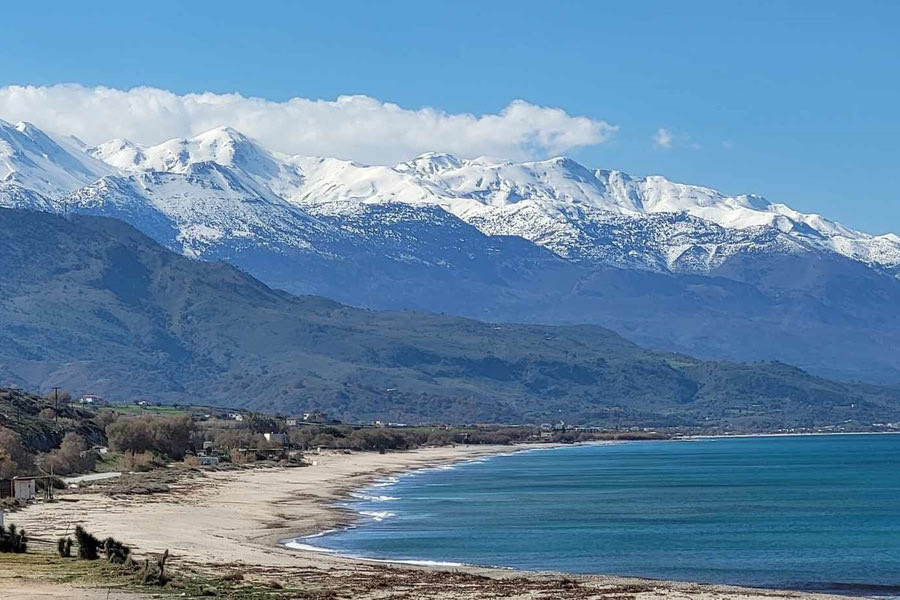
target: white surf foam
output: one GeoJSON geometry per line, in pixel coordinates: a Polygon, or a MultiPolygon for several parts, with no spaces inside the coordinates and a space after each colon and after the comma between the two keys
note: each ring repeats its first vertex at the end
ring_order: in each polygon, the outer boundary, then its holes
{"type": "Polygon", "coordinates": [[[359,515],[360,514],[368,517],[375,521],[379,522],[392,517],[397,516],[393,513],[388,511],[360,511],[359,515]]]}
{"type": "Polygon", "coordinates": [[[399,482],[399,478],[394,476],[390,476],[379,481],[371,485],[371,487],[375,487],[379,488],[392,486],[399,482]]]}
{"type": "Polygon", "coordinates": [[[331,549],[319,547],[311,545],[301,543],[295,540],[282,544],[287,548],[299,550],[326,553],[335,553],[336,551],[331,549]]]}
{"type": "Polygon", "coordinates": [[[354,498],[368,502],[386,502],[399,500],[399,498],[394,496],[386,495],[374,495],[366,493],[361,491],[351,492],[349,495],[354,498]]]}
{"type": "Polygon", "coordinates": [[[297,550],[333,554],[337,554],[342,557],[378,563],[390,563],[420,566],[445,567],[460,567],[465,566],[465,563],[459,562],[406,559],[384,559],[374,558],[350,554],[339,554],[337,550],[305,544],[297,540],[282,543],[284,547],[297,550]]]}
{"type": "Polygon", "coordinates": [[[352,558],[356,558],[372,562],[383,563],[392,563],[422,566],[447,567],[459,567],[466,566],[467,563],[457,562],[422,560],[386,559],[379,559],[353,556],[352,558]]]}

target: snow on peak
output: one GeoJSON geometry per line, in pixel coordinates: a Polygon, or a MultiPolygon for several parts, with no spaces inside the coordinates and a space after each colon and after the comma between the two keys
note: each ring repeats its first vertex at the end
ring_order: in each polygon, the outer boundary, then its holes
{"type": "Polygon", "coordinates": [[[84,154],[73,140],[49,135],[30,123],[21,122],[14,125],[0,120],[0,182],[6,182],[45,197],[55,197],[87,184],[113,171],[109,166],[84,154]]]}
{"type": "MultiPolygon", "coordinates": [[[[706,187],[677,183],[660,176],[634,177],[618,171],[592,170],[567,157],[521,163],[463,158],[433,151],[392,167],[363,165],[333,158],[288,157],[269,151],[231,127],[219,127],[190,138],[174,139],[148,147],[121,138],[87,149],[70,139],[49,136],[27,122],[14,125],[0,121],[0,195],[17,205],[34,196],[54,200],[108,175],[131,176],[128,198],[147,195],[153,206],[166,206],[167,214],[191,210],[193,226],[202,226],[197,207],[246,215],[248,203],[323,214],[353,213],[353,207],[377,204],[439,207],[488,234],[520,236],[564,256],[596,256],[595,248],[610,243],[621,246],[626,254],[641,254],[641,244],[652,238],[670,248],[667,260],[670,265],[685,255],[722,256],[728,244],[749,244],[754,235],[764,244],[777,236],[780,248],[812,248],[834,252],[871,264],[900,265],[900,239],[897,235],[869,236],[814,214],[805,214],[755,195],[730,196],[706,187]]],[[[256,232],[266,230],[261,224],[267,209],[253,212],[256,232]]],[[[94,199],[102,195],[102,186],[92,192],[94,199]]],[[[214,221],[218,215],[208,214],[205,218],[214,221]]]]}
{"type": "Polygon", "coordinates": [[[234,163],[244,157],[253,157],[257,155],[263,155],[267,153],[255,144],[250,139],[239,132],[229,127],[219,127],[200,134],[186,141],[182,141],[182,146],[187,148],[191,152],[197,155],[196,159],[214,162],[227,166],[234,163]]]}
{"type": "Polygon", "coordinates": [[[815,214],[804,214],[756,195],[728,196],[710,188],[674,182],[660,176],[635,178],[619,171],[589,170],[574,160],[563,157],[519,164],[503,162],[447,160],[439,155],[427,155],[397,166],[398,171],[412,174],[431,183],[446,199],[440,204],[463,219],[480,225],[485,232],[519,235],[537,243],[550,238],[561,240],[588,226],[602,214],[638,219],[657,214],[686,214],[730,230],[751,230],[767,228],[789,236],[805,245],[833,251],[866,262],[891,265],[900,264],[900,244],[894,239],[883,236],[877,238],[851,229],[815,214]]]}
{"type": "Polygon", "coordinates": [[[395,169],[400,172],[417,173],[425,173],[433,175],[453,169],[457,169],[462,166],[463,161],[454,155],[443,153],[430,152],[421,155],[411,161],[397,165],[395,169]]]}
{"type": "Polygon", "coordinates": [[[87,153],[122,171],[139,170],[147,159],[142,148],[136,144],[124,138],[118,138],[108,141],[93,148],[88,149],[87,153]]]}
{"type": "Polygon", "coordinates": [[[154,146],[141,146],[127,140],[120,139],[112,140],[89,150],[90,154],[119,169],[131,172],[147,171],[174,172],[179,173],[186,172],[191,165],[204,162],[214,162],[223,166],[235,166],[251,172],[265,172],[275,168],[273,157],[249,138],[229,127],[220,127],[189,138],[176,138],[154,146]]]}

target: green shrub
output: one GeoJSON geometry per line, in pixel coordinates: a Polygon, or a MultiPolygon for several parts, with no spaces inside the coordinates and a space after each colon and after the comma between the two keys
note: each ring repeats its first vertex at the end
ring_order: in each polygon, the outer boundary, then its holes
{"type": "MultiPolygon", "coordinates": [[[[80,525],[75,527],[75,535],[78,545],[78,558],[85,560],[97,560],[100,556],[101,549],[109,562],[117,564],[124,564],[128,559],[130,552],[130,548],[114,538],[109,537],[102,541],[86,531],[80,525]]],[[[69,556],[72,540],[60,538],[58,542],[58,549],[61,556],[69,556]]]]}
{"type": "Polygon", "coordinates": [[[87,532],[80,525],[75,528],[74,534],[78,545],[78,558],[84,560],[96,560],[100,557],[98,551],[100,547],[101,543],[96,537],[87,532]]]}
{"type": "Polygon", "coordinates": [[[24,530],[19,531],[13,523],[7,528],[0,526],[0,552],[5,553],[25,553],[27,550],[27,538],[24,530]]]}
{"type": "Polygon", "coordinates": [[[69,537],[60,537],[57,542],[57,549],[60,557],[65,558],[71,557],[71,549],[73,544],[73,540],[69,537]]]}
{"type": "Polygon", "coordinates": [[[130,548],[112,537],[108,537],[103,543],[103,547],[108,561],[117,564],[124,564],[127,560],[130,553],[130,548]]]}

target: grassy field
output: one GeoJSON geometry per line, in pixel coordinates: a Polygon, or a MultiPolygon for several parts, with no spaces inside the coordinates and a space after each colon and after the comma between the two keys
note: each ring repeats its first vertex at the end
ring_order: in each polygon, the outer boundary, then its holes
{"type": "Polygon", "coordinates": [[[132,577],[105,560],[87,561],[60,558],[54,551],[55,543],[31,539],[29,543],[29,552],[22,554],[0,554],[0,589],[7,589],[8,580],[18,579],[20,583],[37,582],[71,584],[79,586],[95,586],[112,589],[131,587],[133,583],[132,577]]]}
{"type": "MultiPolygon", "coordinates": [[[[237,600],[327,599],[336,597],[316,586],[298,581],[291,585],[275,584],[259,581],[249,581],[238,571],[216,576],[189,570],[173,571],[169,582],[164,586],[140,583],[139,567],[130,569],[110,563],[104,559],[90,561],[59,557],[53,549],[56,545],[48,540],[31,540],[29,552],[22,554],[0,554],[0,590],[13,590],[14,597],[42,584],[53,584],[64,586],[61,590],[73,588],[96,591],[95,595],[78,595],[79,598],[105,598],[116,592],[127,593],[129,598],[204,598],[213,597],[237,600]]],[[[138,557],[139,565],[144,557],[138,557]]]]}

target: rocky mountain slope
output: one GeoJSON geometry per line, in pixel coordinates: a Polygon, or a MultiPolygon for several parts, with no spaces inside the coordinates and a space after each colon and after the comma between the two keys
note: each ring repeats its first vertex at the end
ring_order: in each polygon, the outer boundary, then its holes
{"type": "Polygon", "coordinates": [[[49,211],[110,216],[124,220],[171,249],[191,257],[230,262],[274,287],[301,294],[318,294],[351,304],[381,309],[410,308],[501,321],[602,324],[651,347],[735,360],[779,359],[830,376],[900,383],[900,357],[892,350],[900,340],[900,238],[894,235],[872,236],[755,196],[727,196],[706,188],[674,183],[660,177],[633,178],[616,171],[590,170],[566,158],[518,165],[429,154],[391,168],[361,165],[336,159],[282,156],[268,151],[234,130],[223,127],[192,138],[146,147],[119,139],[88,149],[71,139],[49,136],[29,124],[0,124],[0,205],[49,211]]]}
{"type": "Polygon", "coordinates": [[[450,155],[428,154],[393,168],[365,166],[334,159],[286,157],[270,153],[233,129],[219,128],[191,139],[175,140],[145,149],[120,139],[89,150],[91,155],[123,171],[136,174],[153,171],[189,174],[196,165],[214,163],[228,168],[262,196],[268,193],[315,212],[340,213],[355,204],[388,204],[437,205],[488,235],[514,235],[533,242],[561,256],[603,264],[625,264],[659,270],[706,272],[733,254],[753,245],[755,251],[782,251],[825,250],[875,266],[889,268],[900,265],[900,236],[869,236],[815,215],[803,214],[755,195],[729,197],[710,189],[671,182],[661,177],[634,178],[617,171],[590,170],[567,158],[520,164],[460,159],[450,155]],[[678,214],[693,217],[677,221],[647,217],[678,214]],[[628,229],[650,232],[644,235],[623,236],[628,229]],[[615,252],[623,247],[631,262],[615,252]],[[617,227],[619,235],[609,235],[609,229],[617,227]]]}
{"type": "Polygon", "coordinates": [[[32,211],[0,209],[0,382],[31,388],[59,385],[76,393],[96,392],[112,399],[147,399],[262,408],[296,412],[317,408],[345,420],[364,421],[375,419],[412,422],[542,422],[554,420],[609,425],[678,425],[769,430],[777,427],[841,425],[852,427],[900,419],[900,390],[828,381],[780,363],[743,364],[702,361],[683,355],[645,350],[598,326],[499,325],[434,314],[361,310],[316,297],[298,297],[272,289],[229,265],[192,260],[167,250],[119,220],[76,215],[67,217],[32,211]]]}

